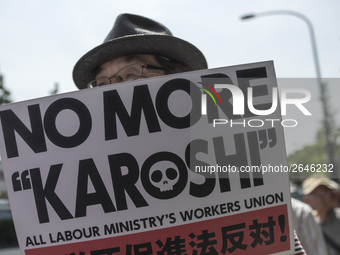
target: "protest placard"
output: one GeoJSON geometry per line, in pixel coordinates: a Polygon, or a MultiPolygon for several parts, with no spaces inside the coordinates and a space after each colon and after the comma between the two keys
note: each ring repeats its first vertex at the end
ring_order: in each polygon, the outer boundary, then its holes
{"type": "Polygon", "coordinates": [[[84,90],[1,106],[0,111],[0,149],[8,191],[19,243],[22,253],[28,255],[158,254],[291,254],[294,248],[290,207],[289,184],[283,133],[283,125],[294,125],[294,121],[282,121],[273,63],[271,61],[176,74],[84,90]]]}

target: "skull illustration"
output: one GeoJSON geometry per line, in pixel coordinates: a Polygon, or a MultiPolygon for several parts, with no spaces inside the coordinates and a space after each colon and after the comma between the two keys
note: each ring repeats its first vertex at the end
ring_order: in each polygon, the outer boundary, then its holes
{"type": "Polygon", "coordinates": [[[178,182],[179,178],[179,172],[177,168],[172,162],[166,161],[163,161],[156,163],[152,168],[150,172],[150,178],[152,185],[153,185],[158,188],[162,192],[168,191],[172,190],[174,185],[178,182]]]}

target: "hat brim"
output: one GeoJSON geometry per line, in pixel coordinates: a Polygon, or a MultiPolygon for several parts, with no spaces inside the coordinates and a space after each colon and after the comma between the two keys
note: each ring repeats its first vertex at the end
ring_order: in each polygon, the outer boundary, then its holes
{"type": "Polygon", "coordinates": [[[306,179],[303,184],[303,191],[304,195],[308,195],[313,192],[316,188],[320,186],[324,186],[331,190],[337,190],[339,189],[339,185],[337,183],[330,179],[322,176],[318,174],[315,174],[306,179]]]}
{"type": "Polygon", "coordinates": [[[99,66],[112,59],[122,56],[136,54],[150,54],[163,56],[178,62],[186,66],[189,71],[195,70],[206,69],[207,67],[207,63],[205,58],[201,51],[191,44],[181,39],[172,36],[164,35],[144,35],[136,35],[126,36],[111,40],[100,45],[85,54],[76,64],[73,70],[73,79],[76,85],[80,89],[87,88],[88,83],[95,78],[95,72],[99,66]]]}

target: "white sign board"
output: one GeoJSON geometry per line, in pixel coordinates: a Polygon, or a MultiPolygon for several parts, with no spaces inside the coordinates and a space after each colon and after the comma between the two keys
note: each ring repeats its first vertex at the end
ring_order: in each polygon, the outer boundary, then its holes
{"type": "Polygon", "coordinates": [[[291,254],[294,248],[290,204],[288,173],[282,170],[286,160],[282,123],[279,105],[272,104],[276,91],[276,80],[272,62],[257,63],[171,75],[85,90],[1,106],[0,111],[0,149],[9,196],[19,243],[23,255],[57,255],[144,254],[248,254],[291,254]],[[251,108],[249,101],[249,87],[252,91],[251,108]]]}

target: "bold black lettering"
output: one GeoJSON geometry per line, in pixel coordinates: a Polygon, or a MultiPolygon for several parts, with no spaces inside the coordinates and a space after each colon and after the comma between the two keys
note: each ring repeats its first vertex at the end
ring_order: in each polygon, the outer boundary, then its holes
{"type": "Polygon", "coordinates": [[[34,246],[35,245],[31,238],[28,236],[26,239],[26,247],[31,246],[29,245],[34,246]]]}
{"type": "MultiPolygon", "coordinates": [[[[256,131],[252,131],[247,133],[249,148],[251,165],[254,166],[260,166],[261,164],[261,159],[259,145],[259,139],[256,131]]],[[[261,171],[252,173],[254,182],[254,186],[259,186],[264,184],[263,175],[261,171]]]]}
{"type": "Polygon", "coordinates": [[[30,121],[31,128],[31,132],[20,119],[16,116],[12,110],[6,110],[0,112],[1,122],[3,130],[5,146],[6,146],[7,157],[9,158],[18,157],[18,150],[15,132],[16,131],[17,133],[35,153],[43,152],[47,150],[46,145],[42,123],[42,119],[40,109],[38,104],[34,105],[28,106],[28,110],[30,121]]]}
{"type": "Polygon", "coordinates": [[[99,173],[93,160],[93,159],[80,160],[79,165],[78,181],[77,192],[75,218],[86,216],[86,210],[87,206],[100,204],[102,207],[105,213],[116,211],[99,173]],[[90,179],[96,192],[88,194],[88,183],[90,179]]]}
{"type": "Polygon", "coordinates": [[[13,190],[14,192],[18,191],[21,191],[22,189],[21,183],[20,180],[20,176],[19,172],[15,172],[14,174],[13,172],[12,179],[11,177],[12,181],[13,190]]]}
{"type": "MultiPolygon", "coordinates": [[[[223,137],[217,137],[213,138],[213,142],[214,146],[216,161],[220,166],[228,166],[228,165],[237,167],[244,166],[248,165],[246,148],[244,136],[241,132],[241,134],[235,134],[234,137],[235,151],[237,152],[234,154],[226,155],[223,137]]],[[[220,185],[221,192],[225,192],[230,191],[230,183],[229,176],[228,172],[218,172],[219,177],[220,185]]],[[[240,177],[241,188],[246,188],[250,187],[249,173],[239,173],[240,177]]]]}
{"type": "Polygon", "coordinates": [[[150,133],[159,132],[161,130],[148,87],[147,85],[142,85],[134,87],[134,89],[131,110],[131,117],[128,113],[117,91],[118,90],[107,91],[103,93],[104,102],[105,140],[117,139],[117,121],[116,117],[117,115],[127,135],[128,136],[134,136],[139,134],[140,130],[140,126],[142,111],[143,111],[148,129],[150,133]]]}
{"type": "Polygon", "coordinates": [[[26,170],[22,172],[21,177],[22,182],[23,190],[31,189],[31,185],[29,176],[29,172],[30,171],[26,170]]]}
{"type": "Polygon", "coordinates": [[[137,207],[141,207],[148,206],[147,202],[138,190],[135,185],[139,178],[139,167],[137,162],[135,158],[131,154],[125,153],[119,153],[121,154],[109,155],[108,157],[112,179],[117,209],[118,211],[127,209],[126,193],[128,194],[136,206],[137,207]],[[127,174],[123,175],[122,171],[122,167],[126,167],[128,170],[127,174]]]}
{"type": "Polygon", "coordinates": [[[212,192],[214,188],[216,183],[215,174],[211,174],[208,172],[200,172],[195,170],[195,166],[210,166],[205,162],[201,161],[196,158],[196,154],[201,152],[207,154],[208,154],[208,142],[204,140],[198,139],[200,140],[195,140],[191,141],[187,147],[185,152],[186,162],[189,167],[191,171],[204,177],[205,181],[201,184],[197,184],[191,181],[190,184],[190,189],[189,194],[195,197],[206,197],[212,192]]]}
{"type": "Polygon", "coordinates": [[[111,248],[96,250],[94,250],[89,253],[92,255],[114,255],[112,254],[120,252],[120,247],[113,247],[115,248],[111,248]]]}
{"type": "Polygon", "coordinates": [[[156,97],[156,105],[157,113],[164,123],[170,127],[178,129],[182,129],[187,128],[196,123],[200,119],[201,115],[200,113],[201,109],[200,105],[201,101],[201,93],[199,89],[192,83],[188,80],[184,79],[174,79],[165,83],[159,90],[156,97]],[[168,103],[170,95],[177,90],[181,90],[189,94],[192,103],[191,111],[185,116],[181,117],[176,116],[170,111],[168,103]]]}
{"type": "Polygon", "coordinates": [[[30,169],[30,173],[32,181],[33,191],[34,194],[39,221],[40,223],[44,223],[49,222],[49,217],[47,208],[46,201],[47,200],[61,219],[64,220],[73,218],[73,217],[66,207],[55,192],[56,185],[57,185],[62,166],[62,164],[56,165],[51,165],[46,182],[44,188],[43,185],[39,168],[30,169]]]}
{"type": "MultiPolygon", "coordinates": [[[[267,72],[265,67],[258,67],[260,68],[256,68],[241,70],[236,71],[238,82],[239,87],[242,91],[245,96],[245,98],[248,98],[248,93],[247,88],[251,86],[253,89],[253,97],[265,96],[269,95],[268,88],[267,84],[252,86],[250,85],[250,81],[256,79],[260,79],[267,78],[267,72]]],[[[261,110],[266,110],[271,108],[271,103],[267,103],[263,104],[260,104],[254,105],[254,107],[256,106],[256,109],[261,110]]],[[[255,116],[256,115],[251,112],[250,112],[248,107],[247,104],[247,100],[244,100],[245,106],[245,111],[244,118],[255,116]]],[[[272,101],[271,99],[270,102],[272,101]]]]}
{"type": "Polygon", "coordinates": [[[78,146],[84,142],[88,137],[91,131],[92,126],[92,122],[91,115],[85,104],[76,99],[72,98],[63,98],[56,101],[50,105],[46,111],[44,118],[44,125],[46,134],[52,143],[60,147],[65,148],[72,148],[78,146]],[[70,136],[62,136],[57,129],[56,124],[56,120],[57,116],[61,111],[66,109],[70,110],[76,113],[79,118],[80,122],[78,131],[74,135],[70,136]]]}

